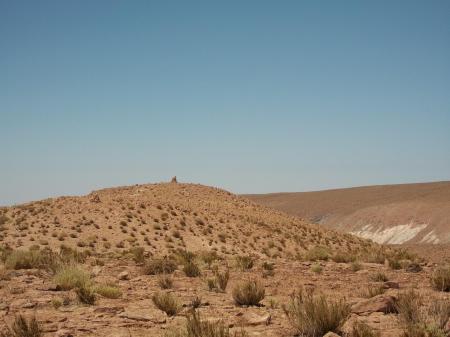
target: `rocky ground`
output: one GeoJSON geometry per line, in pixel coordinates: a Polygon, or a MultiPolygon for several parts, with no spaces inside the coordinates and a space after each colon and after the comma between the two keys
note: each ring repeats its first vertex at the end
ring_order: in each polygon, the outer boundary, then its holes
{"type": "MultiPolygon", "coordinates": [[[[438,334],[432,334],[425,328],[427,337],[443,337],[448,334],[450,310],[449,293],[432,288],[431,278],[441,261],[431,262],[348,235],[326,230],[291,216],[260,206],[224,191],[197,185],[171,183],[167,184],[144,185],[98,191],[84,197],[64,197],[1,209],[0,290],[0,332],[13,328],[17,317],[36,318],[44,336],[134,336],[175,336],[171,332],[184,327],[194,305],[205,322],[222,325],[243,336],[294,336],[298,333],[284,309],[290,302],[292,294],[300,290],[314,296],[322,295],[329,304],[341,299],[350,309],[340,326],[332,329],[339,334],[353,337],[402,336],[406,327],[399,304],[403,295],[413,290],[413,298],[422,298],[418,306],[424,312],[435,303],[446,304],[440,311],[442,323],[438,334]],[[243,282],[255,280],[265,290],[259,305],[238,305],[233,293],[243,282]],[[155,294],[171,294],[179,308],[173,316],[157,308],[154,299],[155,294]],[[148,266],[164,256],[170,256],[177,270],[168,270],[164,276],[150,272],[148,266]],[[210,286],[211,280],[227,269],[231,277],[222,292],[210,286]],[[365,322],[370,329],[370,333],[355,334],[356,322],[365,322]],[[72,282],[84,271],[88,278],[82,282],[72,282]],[[168,278],[173,282],[162,289],[162,278],[168,278]],[[65,268],[75,268],[77,273],[61,273],[65,268]],[[66,288],[67,279],[75,285],[66,288]]],[[[191,337],[229,336],[198,334],[191,337]]],[[[310,334],[305,337],[320,337],[324,334],[310,334]]],[[[410,333],[406,337],[426,337],[410,333]]],[[[13,337],[38,336],[13,334],[13,337]]]]}

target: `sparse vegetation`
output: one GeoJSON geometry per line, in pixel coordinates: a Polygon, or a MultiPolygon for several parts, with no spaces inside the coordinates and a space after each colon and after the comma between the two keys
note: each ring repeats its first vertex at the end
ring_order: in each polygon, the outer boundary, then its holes
{"type": "Polygon", "coordinates": [[[431,281],[432,287],[436,290],[445,292],[449,292],[450,290],[450,267],[438,267],[433,273],[431,277],[431,281]]]}
{"type": "Polygon", "coordinates": [[[388,281],[388,277],[382,272],[377,272],[369,276],[370,280],[374,282],[384,282],[388,281]]]}
{"type": "Polygon", "coordinates": [[[322,337],[326,332],[330,331],[338,333],[342,325],[350,313],[350,307],[342,300],[329,300],[323,295],[315,296],[311,293],[306,293],[301,290],[292,295],[288,305],[282,307],[291,324],[299,335],[307,337],[322,337]]]}
{"type": "Polygon", "coordinates": [[[264,298],[265,294],[265,290],[263,286],[259,282],[255,281],[245,281],[238,284],[233,288],[232,295],[234,300],[237,305],[241,305],[255,306],[259,305],[259,302],[264,298]]]}
{"type": "Polygon", "coordinates": [[[197,277],[201,275],[201,273],[200,269],[196,263],[192,261],[187,261],[189,262],[185,262],[183,266],[183,271],[187,277],[197,277]]]}
{"type": "Polygon", "coordinates": [[[63,290],[69,290],[75,288],[85,287],[86,285],[90,283],[90,275],[86,272],[77,266],[73,265],[64,265],[57,271],[53,279],[56,285],[60,287],[63,290]]]}
{"type": "Polygon", "coordinates": [[[122,297],[122,293],[120,289],[117,285],[111,284],[99,284],[101,285],[96,285],[94,288],[95,293],[96,293],[106,298],[112,299],[116,299],[122,297]]]}
{"type": "Polygon", "coordinates": [[[158,284],[161,288],[162,289],[169,289],[173,287],[173,282],[172,278],[168,275],[163,274],[158,277],[158,284]]]}
{"type": "Polygon", "coordinates": [[[242,329],[233,333],[231,333],[228,327],[221,321],[217,321],[203,320],[200,315],[198,311],[192,310],[186,315],[186,323],[183,329],[176,331],[169,331],[164,337],[248,337],[247,333],[242,329]]]}
{"type": "Polygon", "coordinates": [[[304,259],[307,261],[313,261],[311,262],[320,261],[324,261],[328,260],[330,255],[329,251],[326,247],[320,246],[315,246],[307,251],[304,255],[304,259]]]}
{"type": "Polygon", "coordinates": [[[170,274],[174,272],[177,268],[177,264],[176,263],[173,259],[167,258],[156,258],[147,262],[144,266],[144,273],[148,275],[166,274],[170,274]]]}
{"type": "Polygon", "coordinates": [[[242,271],[246,271],[252,269],[253,267],[254,262],[252,257],[247,255],[245,256],[237,256],[236,259],[236,265],[238,269],[242,271]]]}
{"type": "Polygon", "coordinates": [[[156,307],[162,311],[163,311],[169,316],[174,316],[181,310],[181,306],[180,305],[176,299],[172,294],[165,292],[157,292],[159,293],[155,293],[152,297],[152,300],[156,307]]]}
{"type": "Polygon", "coordinates": [[[6,331],[0,334],[1,337],[39,337],[43,336],[43,333],[39,323],[35,317],[28,319],[21,315],[18,315],[15,319],[12,327],[6,327],[6,331]]]}

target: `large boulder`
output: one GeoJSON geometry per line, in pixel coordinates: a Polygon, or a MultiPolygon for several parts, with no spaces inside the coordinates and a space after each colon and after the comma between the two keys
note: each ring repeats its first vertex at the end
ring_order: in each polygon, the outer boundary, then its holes
{"type": "Polygon", "coordinates": [[[396,297],[389,295],[381,294],[365,300],[356,303],[351,307],[351,312],[357,314],[369,314],[375,312],[381,312],[386,314],[389,313],[396,313],[396,297]]]}

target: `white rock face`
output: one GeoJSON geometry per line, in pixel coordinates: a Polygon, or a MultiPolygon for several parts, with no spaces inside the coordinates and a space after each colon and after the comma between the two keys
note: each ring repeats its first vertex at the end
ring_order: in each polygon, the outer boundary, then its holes
{"type": "Polygon", "coordinates": [[[435,235],[434,230],[432,230],[424,236],[420,242],[424,243],[428,243],[435,244],[439,243],[440,241],[436,234],[435,235]]]}
{"type": "Polygon", "coordinates": [[[417,234],[428,226],[428,224],[420,224],[408,223],[410,224],[399,225],[384,229],[375,226],[371,224],[366,225],[360,230],[354,231],[350,233],[363,238],[370,239],[375,242],[385,244],[401,244],[406,242],[414,238],[417,234]]]}

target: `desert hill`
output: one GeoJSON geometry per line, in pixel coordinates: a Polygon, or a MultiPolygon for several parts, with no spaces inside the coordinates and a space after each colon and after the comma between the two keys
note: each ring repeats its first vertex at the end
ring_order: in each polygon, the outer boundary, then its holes
{"type": "Polygon", "coordinates": [[[259,205],[220,189],[193,184],[163,183],[104,189],[79,197],[61,197],[10,207],[2,208],[0,239],[2,244],[15,248],[36,245],[43,247],[58,247],[62,244],[80,249],[91,249],[99,252],[124,251],[136,246],[143,246],[150,254],[163,255],[179,249],[197,250],[214,250],[223,254],[253,254],[263,256],[293,256],[313,246],[322,245],[334,250],[357,250],[371,244],[366,241],[354,237],[323,229],[316,225],[312,225],[293,216],[259,205]]]}
{"type": "Polygon", "coordinates": [[[319,191],[315,192],[281,193],[254,195],[246,195],[246,197],[262,205],[268,206],[322,225],[335,229],[371,239],[376,242],[389,244],[420,243],[434,244],[450,242],[450,182],[441,182],[372,186],[319,191]]]}
{"type": "Polygon", "coordinates": [[[432,328],[441,336],[448,332],[446,323],[450,316],[450,303],[445,292],[450,288],[450,270],[442,269],[405,251],[388,248],[368,240],[322,227],[217,188],[173,182],[104,189],[79,197],[60,197],[0,209],[0,335],[10,337],[68,337],[72,336],[127,337],[205,337],[251,337],[256,336],[279,337],[321,337],[331,330],[345,337],[375,336],[386,337],[401,337],[418,328],[415,322],[404,323],[402,319],[411,310],[401,305],[415,299],[415,308],[426,308],[432,315],[424,317],[418,334],[407,336],[424,336],[432,328]],[[438,319],[443,323],[438,326],[428,324],[438,319]],[[435,303],[442,309],[433,311],[435,303]]]}

